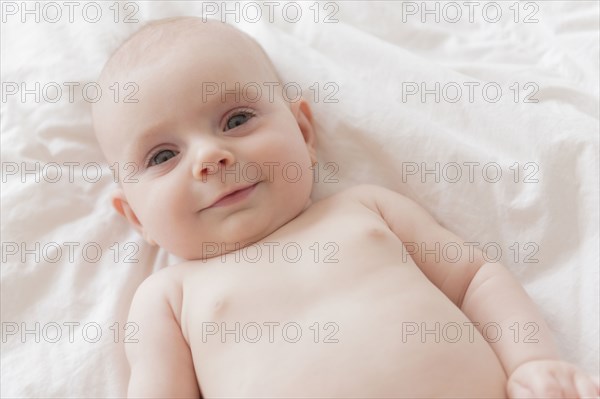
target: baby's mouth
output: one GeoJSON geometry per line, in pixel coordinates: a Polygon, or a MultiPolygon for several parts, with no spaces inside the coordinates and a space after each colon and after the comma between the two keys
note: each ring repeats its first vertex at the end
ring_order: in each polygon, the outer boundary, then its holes
{"type": "Polygon", "coordinates": [[[254,189],[258,183],[253,184],[244,186],[229,190],[217,197],[217,199],[208,206],[202,209],[203,210],[211,208],[222,207],[234,204],[243,200],[250,196],[253,193],[254,189]]]}

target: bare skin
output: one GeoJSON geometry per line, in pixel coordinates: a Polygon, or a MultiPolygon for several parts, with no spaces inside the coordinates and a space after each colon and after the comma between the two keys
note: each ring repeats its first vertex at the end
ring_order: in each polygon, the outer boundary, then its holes
{"type": "Polygon", "coordinates": [[[550,331],[525,291],[501,264],[486,263],[481,253],[444,228],[415,203],[400,194],[377,186],[358,186],[318,202],[311,201],[316,139],[310,108],[304,100],[288,103],[280,96],[251,103],[234,100],[206,102],[198,93],[206,82],[241,83],[273,81],[269,69],[239,32],[214,24],[199,24],[195,36],[177,37],[174,22],[165,29],[176,37],[158,60],[130,64],[119,78],[140,82],[140,102],[130,106],[103,101],[93,106],[97,136],[109,161],[138,165],[136,184],[123,184],[113,197],[113,206],[152,244],[156,244],[189,261],[162,270],[147,279],[137,290],[128,319],[139,326],[138,343],[125,345],[131,369],[129,397],[597,397],[598,385],[576,366],[560,361],[550,331]],[[466,250],[453,262],[426,254],[421,248],[433,248],[455,243],[466,250]],[[516,340],[509,334],[514,323],[536,325],[535,343],[516,340]],[[268,168],[273,164],[297,166],[299,179],[293,181],[268,168]],[[239,170],[253,164],[260,172],[257,180],[239,179],[239,170]],[[491,339],[484,327],[492,322],[504,334],[500,339],[491,339]],[[247,188],[234,199],[217,202],[225,194],[247,188]]]}
{"type": "MultiPolygon", "coordinates": [[[[196,385],[206,397],[505,397],[506,376],[498,358],[475,328],[469,338],[468,318],[429,281],[403,249],[402,242],[389,228],[380,214],[360,201],[370,196],[368,187],[359,187],[314,204],[301,215],[255,245],[262,250],[262,256],[254,263],[256,251],[232,253],[203,261],[197,260],[163,270],[145,283],[133,306],[130,321],[139,324],[140,340],[156,341],[151,358],[166,359],[176,346],[180,355],[170,367],[163,363],[165,369],[182,364],[193,365],[195,371],[182,376],[179,371],[171,376],[174,387],[189,387],[184,395],[197,396],[196,385]],[[424,323],[433,331],[436,322],[444,326],[452,322],[461,326],[462,339],[452,343],[445,340],[440,332],[426,336],[407,334],[412,325],[424,323]],[[158,318],[153,310],[150,321],[145,318],[145,310],[156,308],[151,302],[156,294],[162,297],[163,317],[158,318]],[[298,327],[282,329],[289,322],[296,322],[303,337],[295,343],[298,327]],[[291,242],[303,252],[289,250],[289,255],[281,249],[291,242]],[[253,322],[259,324],[262,337],[255,343],[258,329],[251,327],[253,322]],[[239,322],[239,337],[231,333],[223,335],[224,328],[234,332],[239,322]],[[274,323],[270,340],[268,325],[274,323]],[[160,345],[167,338],[170,345],[160,345]]],[[[155,391],[147,383],[145,346],[129,345],[127,354],[140,361],[139,374],[132,374],[132,392],[143,396],[155,391]]],[[[409,239],[412,235],[408,221],[398,233],[409,239]]]]}

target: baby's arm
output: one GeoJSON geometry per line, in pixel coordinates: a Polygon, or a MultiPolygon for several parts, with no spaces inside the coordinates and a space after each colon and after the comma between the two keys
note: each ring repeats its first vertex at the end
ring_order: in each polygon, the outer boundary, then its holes
{"type": "Polygon", "coordinates": [[[507,389],[510,397],[535,397],[557,395],[551,397],[573,397],[578,394],[584,397],[598,397],[598,387],[584,372],[573,365],[560,361],[550,330],[532,301],[518,282],[505,267],[498,263],[486,263],[480,250],[476,249],[470,254],[464,241],[438,224],[430,215],[417,204],[396,192],[376,186],[360,186],[357,190],[359,196],[369,207],[378,211],[391,229],[402,241],[415,262],[431,282],[435,285],[464,312],[479,330],[489,322],[497,322],[504,335],[496,342],[491,344],[509,377],[507,389]],[[431,250],[437,247],[437,254],[448,243],[458,244],[463,250],[463,257],[456,262],[450,263],[440,256],[436,259],[433,253],[422,253],[421,249],[431,250]],[[535,343],[527,342],[525,337],[536,328],[535,343]]]}
{"type": "Polygon", "coordinates": [[[549,328],[534,304],[522,287],[507,269],[499,264],[486,263],[480,269],[467,289],[461,309],[472,320],[484,325],[489,322],[497,322],[504,335],[497,341],[490,344],[502,362],[509,378],[507,389],[510,397],[527,398],[547,397],[570,398],[597,398],[599,393],[598,385],[590,379],[584,371],[571,364],[561,361],[549,328]]]}
{"type": "Polygon", "coordinates": [[[199,398],[200,394],[196,378],[190,350],[184,338],[174,313],[172,304],[181,299],[181,294],[173,282],[164,278],[163,273],[159,272],[147,279],[142,283],[135,294],[129,315],[129,323],[135,323],[139,329],[136,335],[138,342],[125,344],[126,353],[131,369],[131,373],[128,390],[128,397],[141,398],[199,398]]]}

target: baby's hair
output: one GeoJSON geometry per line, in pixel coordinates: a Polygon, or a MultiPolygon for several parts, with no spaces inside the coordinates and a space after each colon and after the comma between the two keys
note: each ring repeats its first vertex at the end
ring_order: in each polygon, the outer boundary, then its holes
{"type": "Polygon", "coordinates": [[[150,61],[160,56],[159,44],[171,43],[186,36],[200,33],[209,26],[218,29],[228,29],[237,33],[240,39],[247,41],[249,45],[255,47],[262,57],[267,62],[267,66],[273,74],[277,81],[281,83],[280,75],[269,57],[261,45],[248,35],[230,25],[214,20],[190,16],[178,16],[151,21],[147,23],[129,37],[111,54],[100,75],[100,80],[115,75],[119,71],[128,70],[135,66],[142,61],[150,61]]]}

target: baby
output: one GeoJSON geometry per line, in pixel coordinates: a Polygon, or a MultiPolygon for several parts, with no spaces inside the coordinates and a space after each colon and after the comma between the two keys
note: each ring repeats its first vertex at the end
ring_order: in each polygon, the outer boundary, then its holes
{"type": "Polygon", "coordinates": [[[113,206],[150,242],[188,261],[163,269],[146,279],[135,293],[128,320],[139,325],[138,343],[125,344],[131,371],[129,397],[207,397],[284,398],[293,397],[380,398],[421,397],[481,398],[598,397],[599,386],[578,367],[560,360],[549,329],[527,294],[506,268],[497,263],[486,263],[481,252],[441,226],[416,203],[389,189],[361,184],[313,204],[311,197],[317,140],[309,105],[304,99],[292,101],[282,94],[279,76],[264,50],[249,36],[226,24],[186,16],[150,23],[131,37],[111,57],[99,78],[104,84],[135,82],[137,104],[104,99],[93,107],[94,129],[107,160],[120,165],[122,176],[133,167],[136,172],[132,179],[122,181],[112,200],[113,206]],[[447,243],[470,249],[450,264],[438,255],[447,243]]]}

